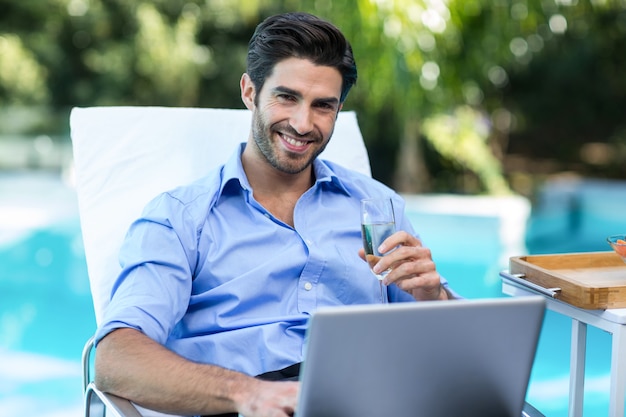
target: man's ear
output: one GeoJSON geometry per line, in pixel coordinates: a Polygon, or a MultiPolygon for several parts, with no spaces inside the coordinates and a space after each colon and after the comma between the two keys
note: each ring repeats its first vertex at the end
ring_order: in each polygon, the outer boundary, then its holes
{"type": "Polygon", "coordinates": [[[335,117],[335,122],[338,119],[340,111],[341,111],[343,107],[343,103],[340,103],[337,110],[335,117]]]}
{"type": "Polygon", "coordinates": [[[249,110],[255,110],[255,103],[256,91],[253,83],[247,73],[244,73],[242,76],[240,81],[241,97],[244,104],[249,110]]]}

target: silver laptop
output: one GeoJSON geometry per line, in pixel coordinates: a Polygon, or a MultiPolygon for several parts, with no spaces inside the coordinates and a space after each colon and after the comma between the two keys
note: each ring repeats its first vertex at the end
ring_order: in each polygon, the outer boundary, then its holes
{"type": "Polygon", "coordinates": [[[538,297],[529,297],[406,303],[385,305],[352,306],[321,309],[311,317],[305,355],[300,376],[301,385],[295,417],[448,417],[452,416],[477,417],[518,417],[522,415],[530,375],[545,310],[545,301],[538,297]]]}

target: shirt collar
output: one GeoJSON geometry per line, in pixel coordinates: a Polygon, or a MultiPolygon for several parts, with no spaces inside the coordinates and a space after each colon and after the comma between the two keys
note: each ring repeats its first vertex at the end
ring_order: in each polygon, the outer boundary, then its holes
{"type": "MultiPolygon", "coordinates": [[[[221,196],[228,184],[237,182],[242,190],[252,190],[242,165],[241,157],[246,145],[246,142],[240,144],[223,167],[219,195],[221,196]]],[[[314,186],[319,187],[325,184],[350,196],[348,189],[334,171],[331,164],[324,160],[316,158],[313,163],[313,167],[315,174],[316,181],[314,186]]]]}
{"type": "Polygon", "coordinates": [[[315,174],[316,181],[316,185],[326,183],[330,186],[333,187],[349,196],[350,194],[345,184],[335,172],[332,167],[332,163],[328,163],[328,161],[317,158],[314,161],[313,166],[315,174]]]}

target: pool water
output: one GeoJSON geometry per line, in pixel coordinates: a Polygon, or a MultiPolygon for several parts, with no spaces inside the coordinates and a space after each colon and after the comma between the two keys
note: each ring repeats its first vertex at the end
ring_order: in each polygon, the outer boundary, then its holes
{"type": "Polygon", "coordinates": [[[95,324],[86,274],[85,258],[80,251],[79,227],[77,221],[69,221],[34,231],[20,242],[0,250],[0,339],[0,415],[10,417],[34,416],[81,416],[81,371],[80,360],[82,347],[94,328],[95,324]]]}
{"type": "MultiPolygon", "coordinates": [[[[83,415],[80,358],[83,345],[93,332],[95,324],[74,196],[62,183],[38,177],[15,188],[17,178],[0,178],[0,416],[21,417],[36,415],[46,417],[77,417],[83,415]],[[37,212],[27,210],[36,203],[23,200],[22,195],[33,188],[42,195],[49,196],[56,188],[63,189],[52,201],[46,197],[45,214],[57,209],[62,213],[45,221],[29,223],[18,213],[27,213],[32,220],[37,212]],[[12,184],[12,199],[3,184],[12,184]],[[23,190],[16,197],[16,189],[23,190]]],[[[431,248],[441,274],[449,280],[454,289],[467,298],[502,297],[499,273],[504,268],[499,231],[501,220],[494,216],[446,214],[415,211],[410,213],[411,219],[423,239],[431,248]]],[[[548,311],[541,335],[528,393],[528,400],[548,417],[567,417],[569,373],[569,342],[571,327],[569,319],[548,311]]],[[[610,356],[610,335],[589,326],[588,335],[585,399],[585,415],[599,416],[608,414],[608,395],[610,356]]],[[[554,222],[547,221],[544,213],[533,213],[524,244],[530,253],[608,250],[602,236],[595,236],[586,227],[585,235],[579,234],[577,239],[554,239],[555,233],[543,234],[548,223],[554,230],[554,222]]],[[[609,229],[618,232],[616,224],[604,224],[598,228],[600,234],[609,229]]],[[[565,221],[562,227],[571,229],[571,224],[565,221]]]]}

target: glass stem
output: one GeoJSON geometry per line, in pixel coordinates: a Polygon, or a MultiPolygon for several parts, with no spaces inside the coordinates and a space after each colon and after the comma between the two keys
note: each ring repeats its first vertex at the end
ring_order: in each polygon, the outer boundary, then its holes
{"type": "Polygon", "coordinates": [[[383,304],[387,304],[388,302],[387,298],[386,287],[383,283],[382,280],[379,280],[380,289],[381,303],[383,304]]]}

